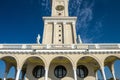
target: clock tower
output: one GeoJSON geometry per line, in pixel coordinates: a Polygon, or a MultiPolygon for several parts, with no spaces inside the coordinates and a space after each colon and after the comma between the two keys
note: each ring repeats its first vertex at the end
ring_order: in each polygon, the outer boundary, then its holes
{"type": "Polygon", "coordinates": [[[52,0],[52,16],[55,16],[53,17],[57,16],[61,17],[62,16],[68,16],[68,5],[69,1],[68,3],[69,0],[52,0]]]}
{"type": "Polygon", "coordinates": [[[42,44],[60,44],[58,45],[63,44],[76,44],[76,29],[75,27],[76,23],[76,19],[78,18],[74,17],[69,17],[68,12],[68,6],[69,0],[51,0],[52,6],[51,17],[43,17],[44,23],[44,28],[43,39],[42,44]]]}

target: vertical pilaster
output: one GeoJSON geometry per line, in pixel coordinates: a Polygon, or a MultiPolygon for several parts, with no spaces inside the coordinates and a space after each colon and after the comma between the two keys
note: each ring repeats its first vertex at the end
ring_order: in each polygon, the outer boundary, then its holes
{"type": "Polygon", "coordinates": [[[66,31],[65,27],[66,29],[65,25],[66,27],[66,22],[63,22],[63,27],[62,31],[64,44],[66,43],[65,34],[65,29],[66,31]]]}
{"type": "Polygon", "coordinates": [[[96,80],[98,80],[98,76],[97,71],[95,72],[96,76],[96,80]]]}
{"type": "Polygon", "coordinates": [[[74,74],[74,80],[77,80],[77,75],[76,68],[73,68],[74,74]]]}
{"type": "Polygon", "coordinates": [[[48,80],[48,68],[45,68],[45,80],[48,80]]]}
{"type": "Polygon", "coordinates": [[[19,80],[19,76],[20,76],[21,69],[17,69],[16,79],[14,80],[19,80]]]}
{"type": "Polygon", "coordinates": [[[115,72],[112,72],[112,73],[114,80],[116,80],[115,72]]]}
{"type": "Polygon", "coordinates": [[[104,70],[104,65],[103,67],[102,65],[101,70],[103,77],[103,79],[106,80],[106,76],[104,70]]]}
{"type": "Polygon", "coordinates": [[[72,22],[72,28],[73,32],[72,30],[73,36],[73,44],[76,44],[76,27],[74,26],[76,26],[75,22],[72,22]]]}
{"type": "Polygon", "coordinates": [[[114,79],[115,80],[116,80],[115,72],[114,68],[114,64],[112,63],[108,65],[109,68],[111,72],[114,79]]]}
{"type": "Polygon", "coordinates": [[[53,25],[53,34],[52,32],[53,36],[52,35],[53,42],[51,43],[55,44],[57,40],[56,39],[56,24],[58,23],[54,22],[53,25]]]}

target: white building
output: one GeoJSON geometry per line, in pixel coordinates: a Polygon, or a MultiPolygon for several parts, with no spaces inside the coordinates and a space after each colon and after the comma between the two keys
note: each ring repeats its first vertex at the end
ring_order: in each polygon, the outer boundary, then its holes
{"type": "Polygon", "coordinates": [[[4,76],[4,80],[5,80],[10,68],[15,65],[16,71],[15,80],[19,80],[20,72],[22,72],[22,80],[98,80],[96,74],[99,69],[103,75],[103,79],[106,80],[106,78],[104,70],[104,66],[108,66],[110,70],[112,73],[114,80],[116,80],[116,78],[114,72],[114,64],[113,66],[114,61],[120,58],[120,44],[83,44],[79,36],[77,39],[76,32],[76,27],[75,29],[77,17],[72,17],[68,16],[68,0],[52,0],[52,16],[50,17],[43,17],[44,23],[44,28],[43,41],[41,45],[39,42],[40,37],[38,34],[37,43],[39,44],[0,44],[0,59],[4,60],[6,64],[6,70],[4,76]]]}

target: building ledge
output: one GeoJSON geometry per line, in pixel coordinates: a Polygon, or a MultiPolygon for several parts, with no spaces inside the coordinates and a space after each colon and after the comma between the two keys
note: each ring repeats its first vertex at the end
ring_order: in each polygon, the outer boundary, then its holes
{"type": "Polygon", "coordinates": [[[120,49],[120,44],[73,44],[69,45],[65,44],[59,45],[49,44],[45,45],[47,44],[0,44],[0,50],[8,49],[9,50],[34,50],[32,49],[41,50],[72,50],[70,49],[75,50],[81,50],[88,49],[95,50],[93,49],[97,50],[108,49],[106,50],[113,49],[120,49]]]}

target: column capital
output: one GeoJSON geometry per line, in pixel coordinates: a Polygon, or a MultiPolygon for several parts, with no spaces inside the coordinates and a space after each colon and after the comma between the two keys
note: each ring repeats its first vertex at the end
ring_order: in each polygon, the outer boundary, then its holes
{"type": "Polygon", "coordinates": [[[51,48],[51,46],[52,45],[48,44],[46,46],[47,49],[51,48]]]}
{"type": "Polygon", "coordinates": [[[118,44],[119,49],[120,48],[120,44],[118,44]]]}
{"type": "Polygon", "coordinates": [[[73,70],[76,70],[77,69],[76,66],[73,66],[73,70]]]}
{"type": "Polygon", "coordinates": [[[46,21],[45,24],[48,24],[46,21]]]}
{"type": "Polygon", "coordinates": [[[58,22],[54,22],[54,25],[58,24],[56,23],[58,22]]]}
{"type": "Polygon", "coordinates": [[[16,69],[19,71],[21,71],[21,68],[16,69]]]}
{"type": "Polygon", "coordinates": [[[1,43],[0,48],[3,48],[3,44],[2,45],[1,43]]]}
{"type": "Polygon", "coordinates": [[[45,66],[45,70],[48,70],[50,68],[46,67],[45,66]]]}
{"type": "Polygon", "coordinates": [[[75,22],[72,22],[73,25],[75,25],[75,22]]]}

